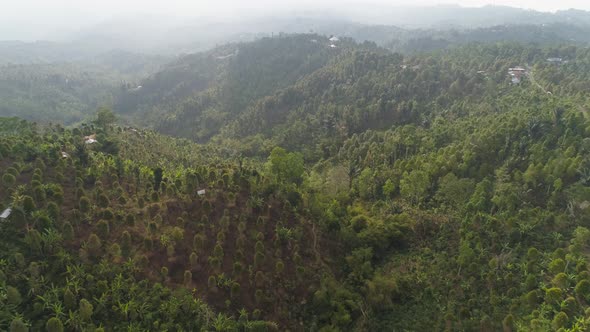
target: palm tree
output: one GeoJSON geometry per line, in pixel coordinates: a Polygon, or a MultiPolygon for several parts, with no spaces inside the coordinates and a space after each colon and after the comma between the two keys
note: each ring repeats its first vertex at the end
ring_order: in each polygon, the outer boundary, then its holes
{"type": "Polygon", "coordinates": [[[223,314],[219,313],[215,318],[211,324],[214,331],[224,332],[231,331],[235,330],[235,323],[223,314]]]}
{"type": "Polygon", "coordinates": [[[116,306],[115,307],[116,310],[121,313],[125,320],[128,321],[129,319],[129,314],[133,305],[133,300],[128,301],[130,302],[123,303],[120,301],[118,301],[116,306]]]}
{"type": "Polygon", "coordinates": [[[84,324],[82,320],[77,311],[72,311],[70,310],[68,314],[68,318],[65,322],[65,326],[67,326],[69,331],[74,331],[78,332],[79,331],[83,331],[84,327],[84,324]]]}
{"type": "Polygon", "coordinates": [[[96,304],[94,307],[94,312],[97,313],[98,313],[104,309],[107,308],[109,298],[109,294],[107,293],[103,293],[99,296],[101,297],[93,297],[93,299],[96,304]]]}

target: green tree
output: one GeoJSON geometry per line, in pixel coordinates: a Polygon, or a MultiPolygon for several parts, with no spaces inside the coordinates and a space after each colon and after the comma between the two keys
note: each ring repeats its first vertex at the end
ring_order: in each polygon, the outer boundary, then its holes
{"type": "Polygon", "coordinates": [[[17,288],[10,286],[9,285],[6,289],[6,299],[9,303],[14,305],[18,305],[22,302],[22,298],[20,293],[17,288]]]}
{"type": "Polygon", "coordinates": [[[10,326],[10,332],[28,332],[29,330],[28,326],[19,318],[14,318],[11,323],[10,326]]]}
{"type": "Polygon", "coordinates": [[[574,289],[575,292],[578,297],[587,301],[590,299],[590,281],[586,280],[581,280],[581,281],[577,283],[574,289]]]}
{"type": "Polygon", "coordinates": [[[71,310],[74,310],[77,302],[76,297],[72,291],[68,288],[66,288],[66,289],[63,296],[65,307],[71,310]]]}
{"type": "Polygon", "coordinates": [[[92,304],[87,300],[85,299],[81,299],[79,305],[79,310],[80,316],[83,321],[88,322],[91,320],[94,308],[92,304]]]}
{"type": "Polygon", "coordinates": [[[559,313],[555,315],[554,319],[553,319],[551,324],[554,330],[556,331],[560,329],[561,328],[565,327],[569,319],[567,314],[563,312],[559,312],[559,313]]]}
{"type": "Polygon", "coordinates": [[[277,177],[279,181],[285,181],[295,183],[300,183],[304,172],[304,163],[303,156],[299,153],[293,152],[289,153],[284,149],[280,147],[276,147],[272,150],[268,160],[268,165],[273,174],[277,177]]]}
{"type": "Polygon", "coordinates": [[[96,258],[97,257],[101,254],[102,243],[100,239],[96,234],[92,233],[89,237],[89,238],[87,242],[87,248],[88,252],[91,256],[96,258]]]}
{"type": "Polygon", "coordinates": [[[73,240],[74,238],[74,229],[71,223],[69,222],[65,222],[63,228],[63,234],[64,240],[69,241],[73,240]]]}
{"type": "Polygon", "coordinates": [[[16,179],[14,175],[7,173],[5,173],[2,177],[2,182],[6,187],[10,187],[14,185],[16,181],[16,179]]]}
{"type": "Polygon", "coordinates": [[[111,109],[104,107],[102,107],[97,110],[96,114],[96,118],[94,122],[100,127],[104,129],[108,128],[117,121],[117,119],[115,114],[111,109]]]}
{"type": "Polygon", "coordinates": [[[382,189],[383,193],[386,197],[391,198],[395,193],[396,189],[397,189],[395,184],[391,179],[387,179],[382,189]]]}
{"type": "Polygon", "coordinates": [[[358,185],[359,196],[363,199],[368,200],[375,198],[377,193],[375,184],[374,173],[371,168],[365,168],[361,173],[357,181],[358,185]]]}
{"type": "Polygon", "coordinates": [[[435,196],[437,200],[453,207],[456,207],[466,203],[468,201],[474,190],[475,185],[472,179],[459,179],[453,173],[449,173],[439,180],[439,188],[435,196]]]}
{"type": "Polygon", "coordinates": [[[417,204],[421,202],[425,199],[427,194],[430,187],[430,179],[429,175],[425,172],[420,170],[413,170],[413,171],[404,173],[402,178],[400,182],[400,192],[403,197],[407,199],[412,203],[417,204]]]}
{"type": "Polygon", "coordinates": [[[46,328],[47,332],[62,332],[64,331],[64,327],[63,324],[59,318],[55,317],[53,317],[48,320],[46,324],[46,328]]]}

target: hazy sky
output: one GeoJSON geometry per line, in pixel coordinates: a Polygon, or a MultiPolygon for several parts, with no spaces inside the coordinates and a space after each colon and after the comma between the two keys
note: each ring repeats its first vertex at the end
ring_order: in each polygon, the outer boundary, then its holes
{"type": "Polygon", "coordinates": [[[127,14],[137,12],[161,13],[183,15],[183,16],[205,14],[233,14],[238,13],[244,9],[271,10],[290,8],[341,6],[351,3],[362,4],[369,3],[393,5],[413,5],[458,4],[464,6],[480,6],[488,4],[502,5],[548,11],[552,11],[560,9],[576,8],[590,10],[590,1],[586,0],[2,0],[0,18],[12,18],[30,15],[38,16],[77,14],[107,16],[114,14],[127,14]]]}
{"type": "Polygon", "coordinates": [[[5,39],[7,35],[22,39],[33,38],[43,38],[43,34],[52,34],[75,30],[109,18],[143,14],[152,14],[185,17],[208,16],[229,18],[255,13],[260,14],[271,14],[278,11],[336,8],[341,9],[351,6],[367,5],[418,6],[444,4],[458,4],[464,6],[481,6],[489,4],[502,5],[548,11],[573,8],[590,10],[590,0],[0,0],[0,39],[5,39]]]}

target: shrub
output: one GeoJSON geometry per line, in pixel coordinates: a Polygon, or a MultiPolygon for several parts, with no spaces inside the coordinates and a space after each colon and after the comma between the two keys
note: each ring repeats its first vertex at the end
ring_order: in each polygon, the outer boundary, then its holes
{"type": "Polygon", "coordinates": [[[188,288],[192,282],[192,275],[191,271],[187,270],[184,273],[184,283],[188,288]]]}
{"type": "Polygon", "coordinates": [[[581,280],[583,281],[578,282],[574,289],[576,295],[582,299],[588,300],[590,296],[590,281],[586,280],[581,280]]]}
{"type": "Polygon", "coordinates": [[[54,202],[51,202],[47,204],[47,208],[48,214],[52,219],[57,221],[59,219],[59,215],[60,213],[58,205],[54,202]]]}
{"type": "Polygon", "coordinates": [[[214,248],[213,253],[214,256],[221,260],[223,259],[224,253],[223,247],[219,244],[221,243],[217,243],[214,248]]]}
{"type": "Polygon", "coordinates": [[[135,223],[136,219],[134,215],[130,213],[126,215],[125,220],[126,225],[131,227],[135,226],[135,223]]]}
{"type": "Polygon", "coordinates": [[[87,248],[88,254],[92,257],[97,257],[101,254],[101,250],[102,244],[100,238],[94,233],[90,235],[88,240],[86,250],[87,248]]]}
{"type": "Polygon", "coordinates": [[[151,220],[148,224],[148,230],[151,234],[155,234],[157,232],[158,228],[157,223],[152,221],[151,220]]]}
{"type": "Polygon", "coordinates": [[[559,329],[565,327],[569,319],[567,314],[563,312],[559,312],[559,313],[555,315],[554,319],[553,319],[551,324],[554,330],[558,330],[559,329]]]}
{"type": "Polygon", "coordinates": [[[223,230],[220,230],[217,234],[217,241],[221,243],[223,243],[224,242],[226,238],[225,233],[223,230]]]}
{"type": "Polygon", "coordinates": [[[236,282],[233,282],[230,289],[230,294],[231,298],[235,298],[239,295],[240,291],[240,284],[236,282]]]}
{"type": "Polygon", "coordinates": [[[239,275],[243,270],[243,267],[241,263],[239,262],[234,262],[233,267],[233,272],[235,275],[239,275]]]}
{"type": "Polygon", "coordinates": [[[25,259],[23,254],[19,252],[16,252],[14,256],[16,265],[21,269],[24,269],[26,264],[25,259]]]}
{"type": "Polygon", "coordinates": [[[283,261],[279,259],[276,263],[275,266],[275,271],[277,274],[281,274],[284,270],[284,265],[283,261]]]}
{"type": "Polygon", "coordinates": [[[80,317],[83,321],[87,322],[91,320],[93,312],[93,305],[87,300],[85,299],[81,299],[79,305],[79,311],[80,317]]]}
{"type": "Polygon", "coordinates": [[[515,329],[514,318],[512,314],[509,314],[504,318],[503,323],[503,328],[504,332],[510,332],[515,331],[515,329]]]}
{"type": "Polygon", "coordinates": [[[100,220],[97,224],[97,232],[100,238],[103,239],[107,239],[109,235],[110,231],[110,227],[108,221],[104,220],[100,220]]]}
{"type": "Polygon", "coordinates": [[[144,268],[146,268],[149,264],[149,260],[146,255],[141,255],[139,258],[138,263],[139,267],[144,268]]]}
{"type": "Polygon", "coordinates": [[[264,294],[262,290],[261,289],[257,289],[255,292],[255,298],[256,304],[260,305],[263,302],[264,298],[264,294]]]}
{"type": "Polygon", "coordinates": [[[169,243],[166,248],[167,255],[169,258],[173,258],[175,255],[175,247],[174,243],[169,243]]]}
{"type": "Polygon", "coordinates": [[[145,249],[149,251],[153,250],[153,240],[150,238],[145,238],[144,241],[144,245],[145,249]]]}
{"type": "Polygon", "coordinates": [[[113,243],[110,248],[110,252],[113,257],[115,258],[119,258],[121,255],[121,248],[119,244],[117,243],[113,243]]]}
{"type": "Polygon", "coordinates": [[[47,198],[45,190],[41,186],[41,184],[37,185],[36,184],[33,188],[33,194],[37,202],[41,203],[45,202],[46,198],[47,198]]]}
{"type": "Polygon", "coordinates": [[[208,288],[211,289],[215,288],[217,284],[216,278],[213,276],[209,276],[208,281],[208,288]]]}
{"type": "Polygon", "coordinates": [[[112,221],[115,217],[115,216],[112,209],[108,208],[107,208],[102,211],[102,218],[106,219],[104,220],[112,221]]]}
{"type": "Polygon", "coordinates": [[[10,332],[27,332],[30,330],[29,329],[26,325],[19,317],[13,319],[10,325],[10,332]]]}
{"type": "Polygon", "coordinates": [[[25,212],[30,213],[36,209],[36,206],[32,197],[28,196],[24,196],[23,199],[23,208],[25,212]]]}
{"type": "Polygon", "coordinates": [[[552,284],[556,287],[563,289],[566,288],[567,284],[567,277],[565,273],[562,272],[558,274],[552,279],[552,284]]]}
{"type": "Polygon", "coordinates": [[[62,322],[58,318],[54,317],[48,320],[45,327],[47,332],[62,332],[64,331],[64,327],[62,322]]]}
{"type": "Polygon", "coordinates": [[[66,288],[63,298],[64,298],[64,303],[67,309],[72,310],[74,310],[77,302],[75,294],[68,288],[66,288]]]}
{"type": "Polygon", "coordinates": [[[51,228],[53,224],[52,220],[47,216],[45,215],[39,215],[35,221],[37,228],[43,230],[51,228]]]}
{"type": "Polygon", "coordinates": [[[4,186],[9,187],[13,186],[14,185],[16,181],[16,177],[14,175],[7,173],[5,173],[2,177],[2,182],[4,186]]]}
{"type": "Polygon", "coordinates": [[[252,313],[253,320],[254,318],[255,320],[260,319],[261,315],[262,314],[260,309],[255,309],[252,313]]]}
{"type": "Polygon", "coordinates": [[[199,234],[195,234],[195,235],[193,238],[193,247],[196,252],[200,252],[204,247],[205,243],[205,238],[203,235],[199,234]]]}
{"type": "Polygon", "coordinates": [[[70,222],[65,222],[63,226],[63,237],[66,241],[70,241],[73,240],[74,236],[74,229],[70,222]]]}
{"type": "Polygon", "coordinates": [[[193,251],[189,257],[189,260],[191,268],[194,269],[198,266],[198,255],[194,252],[193,251]]]}
{"type": "Polygon", "coordinates": [[[184,231],[182,228],[178,227],[173,227],[170,231],[170,238],[175,242],[181,242],[184,238],[184,231]]]}
{"type": "Polygon", "coordinates": [[[88,213],[90,209],[91,204],[89,199],[87,197],[83,196],[81,196],[79,202],[79,209],[84,213],[88,213]]]}
{"type": "Polygon", "coordinates": [[[264,254],[260,252],[256,252],[254,258],[254,264],[256,267],[260,267],[264,262],[265,256],[264,254]]]}
{"type": "Polygon", "coordinates": [[[564,260],[560,258],[558,258],[551,261],[551,263],[549,265],[549,270],[551,273],[555,275],[561,272],[563,272],[565,271],[565,267],[566,265],[564,260]]]}
{"type": "Polygon", "coordinates": [[[15,177],[19,175],[19,171],[16,168],[12,167],[8,167],[5,174],[9,174],[14,176],[15,177]]]}
{"type": "Polygon", "coordinates": [[[264,251],[264,245],[261,241],[257,241],[255,245],[255,251],[258,253],[263,253],[264,251]]]}
{"type": "Polygon", "coordinates": [[[221,261],[218,257],[210,256],[209,255],[208,261],[209,265],[215,270],[217,271],[218,270],[221,268],[221,261]]]}
{"type": "Polygon", "coordinates": [[[98,205],[102,208],[106,208],[109,206],[110,202],[108,197],[103,193],[98,196],[98,205]]]}
{"type": "Polygon", "coordinates": [[[8,303],[14,305],[18,305],[22,302],[22,298],[20,293],[17,288],[11,286],[7,286],[6,289],[6,299],[8,303]]]}
{"type": "Polygon", "coordinates": [[[550,304],[557,304],[561,302],[562,297],[562,293],[561,289],[557,288],[550,288],[546,290],[545,299],[545,301],[550,304]]]}
{"type": "Polygon", "coordinates": [[[243,249],[237,249],[235,254],[235,258],[236,260],[240,260],[240,261],[244,259],[245,256],[244,253],[243,249]]]}
{"type": "Polygon", "coordinates": [[[243,248],[245,246],[246,240],[246,236],[244,234],[240,234],[236,239],[236,247],[241,248],[243,248]]]}

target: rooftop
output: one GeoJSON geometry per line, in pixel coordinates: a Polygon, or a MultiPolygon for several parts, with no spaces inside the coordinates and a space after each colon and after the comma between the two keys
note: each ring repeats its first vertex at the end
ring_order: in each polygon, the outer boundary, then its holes
{"type": "Polygon", "coordinates": [[[1,215],[0,213],[0,219],[5,219],[9,217],[12,211],[12,209],[10,208],[5,209],[2,213],[1,215]]]}

